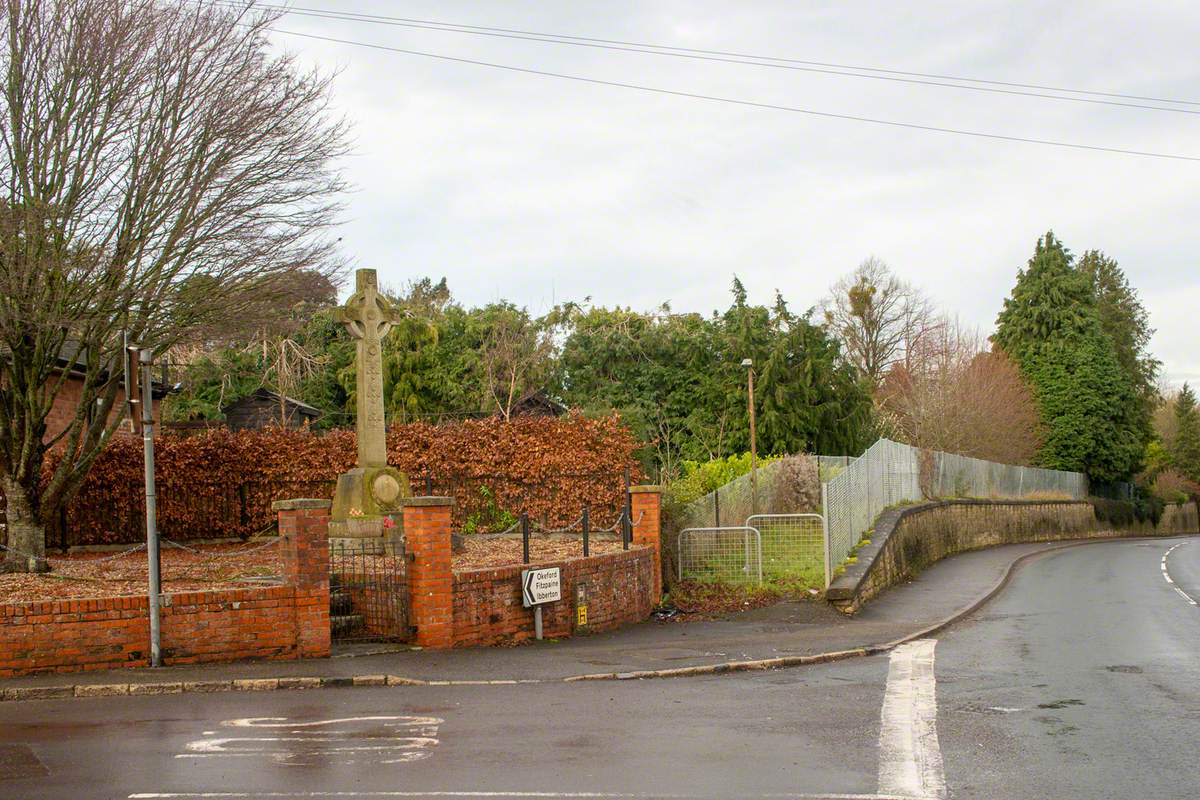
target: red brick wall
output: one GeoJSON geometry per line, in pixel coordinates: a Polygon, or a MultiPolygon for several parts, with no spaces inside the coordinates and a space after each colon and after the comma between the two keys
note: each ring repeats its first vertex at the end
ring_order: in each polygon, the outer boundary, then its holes
{"type": "MultiPolygon", "coordinates": [[[[328,565],[326,532],[328,501],[282,501],[286,503],[324,503],[324,508],[311,506],[279,512],[285,586],[171,594],[165,596],[161,615],[163,660],[166,665],[253,659],[289,659],[328,656],[330,647],[328,565]]],[[[144,666],[149,664],[149,634],[148,597],[142,596],[0,604],[0,678],[29,674],[144,666]]]]}
{"type": "MultiPolygon", "coordinates": [[[[82,388],[82,379],[71,375],[60,389],[46,419],[47,429],[45,439],[49,439],[61,433],[74,419],[80,400],[82,388]]],[[[111,412],[112,416],[125,417],[125,396],[123,390],[118,390],[116,401],[111,412]]],[[[156,421],[160,420],[160,401],[155,398],[152,414],[156,421]]],[[[126,421],[119,429],[118,433],[132,434],[132,430],[126,421]]]]}
{"type": "Polygon", "coordinates": [[[644,546],[617,553],[532,565],[454,572],[453,591],[454,646],[465,646],[519,642],[534,637],[534,611],[523,607],[520,581],[522,569],[559,566],[562,571],[562,600],[543,606],[543,634],[545,638],[562,638],[576,631],[576,587],[580,582],[587,586],[588,630],[598,632],[647,618],[658,598],[653,594],[656,583],[655,566],[655,548],[644,546]]]}
{"type": "Polygon", "coordinates": [[[452,499],[444,497],[419,497],[406,500],[402,518],[407,552],[412,559],[407,567],[407,579],[410,599],[409,620],[415,631],[415,643],[423,647],[446,648],[454,644],[453,595],[451,564],[451,525],[452,499]]]}
{"type": "MultiPolygon", "coordinates": [[[[149,654],[148,598],[133,596],[0,605],[0,678],[26,674],[147,666],[149,654]]],[[[164,664],[181,664],[244,659],[286,659],[300,657],[298,623],[310,598],[288,586],[167,595],[161,614],[164,664]]]]}

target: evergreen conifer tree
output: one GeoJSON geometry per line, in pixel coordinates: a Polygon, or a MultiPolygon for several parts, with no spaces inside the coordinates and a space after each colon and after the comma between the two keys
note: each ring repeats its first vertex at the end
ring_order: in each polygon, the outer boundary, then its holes
{"type": "Polygon", "coordinates": [[[1171,462],[1178,470],[1190,479],[1200,481],[1200,412],[1197,408],[1196,394],[1185,382],[1175,401],[1174,410],[1177,426],[1177,430],[1170,452],[1171,462]]]}
{"type": "Polygon", "coordinates": [[[1144,425],[1139,415],[1137,393],[1119,364],[1112,338],[1103,330],[1096,294],[1089,278],[1073,266],[1071,253],[1049,232],[1038,241],[1034,255],[1019,277],[999,316],[994,342],[1015,360],[1034,389],[1047,434],[1038,459],[1046,467],[1085,472],[1100,482],[1126,479],[1138,468],[1144,440],[1144,425]]]}

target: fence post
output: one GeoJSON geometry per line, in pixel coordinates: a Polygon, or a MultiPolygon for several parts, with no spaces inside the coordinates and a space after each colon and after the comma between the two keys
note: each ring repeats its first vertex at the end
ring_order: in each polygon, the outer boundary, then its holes
{"type": "Polygon", "coordinates": [[[254,531],[247,531],[251,522],[250,518],[248,497],[247,486],[245,482],[238,483],[237,492],[239,500],[239,523],[242,528],[243,538],[254,531]]]}
{"type": "Polygon", "coordinates": [[[583,554],[585,558],[590,556],[589,547],[589,535],[590,531],[589,516],[589,509],[585,505],[582,515],[582,534],[583,554]]]}
{"type": "Polygon", "coordinates": [[[423,647],[446,648],[453,646],[453,581],[451,539],[451,513],[454,501],[448,497],[427,496],[409,498],[402,501],[406,551],[411,559],[407,567],[410,625],[416,628],[415,643],[423,647]]]}
{"type": "Polygon", "coordinates": [[[523,564],[528,565],[530,562],[530,533],[528,513],[522,512],[520,519],[520,524],[522,536],[523,554],[523,564]]]}
{"type": "Polygon", "coordinates": [[[631,525],[631,537],[636,544],[653,547],[653,565],[652,604],[657,604],[661,594],[662,581],[661,566],[661,487],[656,485],[643,485],[630,488],[631,506],[638,514],[636,523],[631,525]]]}
{"type": "Polygon", "coordinates": [[[828,483],[821,483],[822,535],[824,553],[824,575],[825,587],[827,590],[831,583],[831,561],[832,557],[831,550],[828,498],[828,483]]]}
{"type": "Polygon", "coordinates": [[[720,512],[720,486],[713,493],[714,503],[715,527],[721,527],[720,512]]]}
{"type": "Polygon", "coordinates": [[[632,536],[632,531],[631,527],[632,523],[631,476],[630,468],[626,467],[624,471],[625,500],[624,509],[624,521],[622,527],[622,542],[624,550],[628,550],[632,536]]]}
{"type": "Polygon", "coordinates": [[[272,509],[277,513],[283,581],[295,589],[296,658],[327,657],[330,651],[328,524],[331,501],[326,499],[291,499],[272,502],[272,509]]]}

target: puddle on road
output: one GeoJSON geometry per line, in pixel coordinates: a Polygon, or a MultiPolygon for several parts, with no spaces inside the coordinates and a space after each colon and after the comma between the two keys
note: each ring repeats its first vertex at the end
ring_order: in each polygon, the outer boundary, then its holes
{"type": "Polygon", "coordinates": [[[1064,699],[1040,704],[1036,707],[1040,709],[1061,709],[1070,706],[1081,706],[1085,704],[1084,701],[1077,699],[1064,699]]]}
{"type": "Polygon", "coordinates": [[[1061,718],[1050,716],[1041,716],[1033,718],[1035,721],[1047,726],[1046,734],[1050,736],[1071,736],[1080,729],[1075,725],[1065,724],[1061,718]]]}
{"type": "Polygon", "coordinates": [[[49,775],[49,771],[36,756],[30,746],[22,744],[0,745],[0,780],[43,777],[49,775]]]}

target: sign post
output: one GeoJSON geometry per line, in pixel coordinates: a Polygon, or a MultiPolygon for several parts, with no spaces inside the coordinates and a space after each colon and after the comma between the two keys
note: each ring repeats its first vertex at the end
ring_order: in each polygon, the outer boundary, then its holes
{"type": "Polygon", "coordinates": [[[542,605],[561,600],[561,571],[559,567],[550,568],[522,570],[522,586],[523,604],[525,608],[534,607],[535,636],[537,640],[543,639],[542,614],[542,605]]]}

